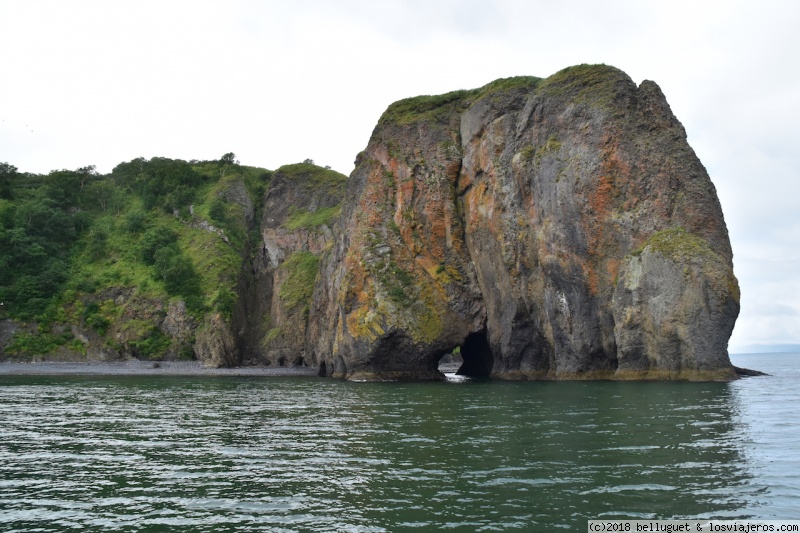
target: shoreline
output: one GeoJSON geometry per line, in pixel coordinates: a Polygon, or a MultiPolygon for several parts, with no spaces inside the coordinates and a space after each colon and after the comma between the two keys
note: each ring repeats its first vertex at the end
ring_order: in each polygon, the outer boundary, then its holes
{"type": "Polygon", "coordinates": [[[162,376],[249,376],[272,377],[301,376],[317,376],[317,370],[309,367],[289,367],[249,366],[229,368],[219,368],[205,367],[196,361],[148,361],[130,360],[128,361],[66,362],[0,362],[0,376],[53,375],[162,376]]]}
{"type": "MultiPolygon", "coordinates": [[[[0,379],[5,376],[41,376],[45,375],[60,376],[159,376],[190,377],[194,376],[223,377],[319,377],[318,370],[310,367],[288,367],[255,365],[227,368],[204,367],[199,361],[143,361],[132,359],[124,361],[51,361],[32,362],[6,361],[0,362],[0,379]]],[[[438,369],[447,380],[463,380],[464,376],[456,376],[461,365],[457,363],[440,364],[438,369]]],[[[737,378],[745,378],[757,376],[769,376],[765,372],[733,366],[737,378]]]]}

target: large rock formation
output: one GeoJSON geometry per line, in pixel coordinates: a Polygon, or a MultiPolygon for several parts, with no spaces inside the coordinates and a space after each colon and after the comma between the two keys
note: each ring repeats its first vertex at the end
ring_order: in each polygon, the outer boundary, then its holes
{"type": "MultiPolygon", "coordinates": [[[[319,273],[308,313],[308,329],[285,348],[298,354],[300,345],[324,374],[354,379],[434,378],[439,358],[461,346],[465,373],[515,379],[617,378],[622,379],[727,379],[735,376],[727,354],[727,342],[738,313],[738,285],[732,269],[732,252],[716,191],[657,85],[647,80],[637,87],[625,73],[608,66],[576,66],[545,79],[519,78],[499,80],[477,90],[414,98],[392,104],[382,116],[348,183],[340,220],[319,263],[319,273]]],[[[262,228],[266,250],[272,237],[262,228]]]]}
{"type": "Polygon", "coordinates": [[[253,364],[312,366],[322,374],[353,379],[436,379],[438,361],[458,347],[464,360],[461,373],[514,379],[732,379],[735,375],[726,348],[739,308],[738,283],[733,273],[731,248],[715,189],[655,82],[644,81],[638,88],[626,74],[612,67],[581,65],[546,78],[512,78],[495,81],[480,89],[407,99],[391,105],[381,117],[350,178],[308,162],[281,167],[274,173],[238,166],[226,177],[233,153],[214,163],[138,159],[118,166],[110,179],[149,205],[172,208],[175,219],[158,221],[143,236],[130,209],[111,240],[101,226],[82,257],[93,267],[75,278],[49,326],[0,321],[0,352],[44,354],[50,344],[59,346],[55,357],[87,359],[195,357],[208,367],[253,364]],[[159,268],[140,257],[145,242],[165,251],[159,268]],[[198,206],[179,207],[182,196],[204,183],[198,206]],[[161,231],[175,233],[171,242],[156,239],[161,231]]]}
{"type": "Polygon", "coordinates": [[[237,314],[239,334],[238,350],[243,363],[285,366],[307,366],[306,341],[309,330],[309,312],[313,304],[312,295],[317,281],[321,255],[330,249],[333,237],[332,228],[340,213],[346,175],[308,163],[283,166],[275,172],[265,196],[260,231],[260,246],[253,255],[252,262],[246,262],[240,286],[240,305],[237,314]]]}

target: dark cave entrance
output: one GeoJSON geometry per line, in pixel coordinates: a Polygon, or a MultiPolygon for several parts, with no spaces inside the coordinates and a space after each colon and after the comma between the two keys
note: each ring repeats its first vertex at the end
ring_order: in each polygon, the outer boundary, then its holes
{"type": "Polygon", "coordinates": [[[460,346],[460,355],[463,360],[463,362],[456,372],[457,375],[471,377],[490,377],[493,366],[494,360],[488,341],[486,329],[470,334],[460,346]]]}

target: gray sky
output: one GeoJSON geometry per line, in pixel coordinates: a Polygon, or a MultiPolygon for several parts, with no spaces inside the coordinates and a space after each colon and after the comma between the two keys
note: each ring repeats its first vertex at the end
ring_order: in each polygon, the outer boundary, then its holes
{"type": "Polygon", "coordinates": [[[623,69],[638,83],[647,78],[658,82],[717,187],[732,239],[736,272],[742,287],[742,311],[730,344],[731,352],[747,351],[760,344],[800,344],[800,215],[798,211],[800,156],[797,145],[800,136],[800,1],[628,0],[617,1],[489,0],[264,0],[162,0],[72,1],[0,0],[0,160],[32,173],[95,164],[101,173],[134,158],[215,159],[232,150],[243,164],[273,168],[308,158],[348,174],[382,112],[393,101],[407,97],[481,86],[497,78],[519,75],[547,76],[576,63],[604,63],[623,69]]]}

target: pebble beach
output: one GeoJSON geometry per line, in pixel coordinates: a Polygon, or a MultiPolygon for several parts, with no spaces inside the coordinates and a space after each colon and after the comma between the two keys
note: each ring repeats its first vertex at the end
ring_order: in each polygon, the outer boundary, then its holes
{"type": "Polygon", "coordinates": [[[215,368],[205,367],[196,361],[170,361],[156,362],[132,360],[128,361],[98,362],[8,362],[0,363],[0,376],[7,375],[121,375],[185,376],[313,376],[317,374],[316,369],[307,367],[288,367],[250,366],[231,368],[215,368]]]}

